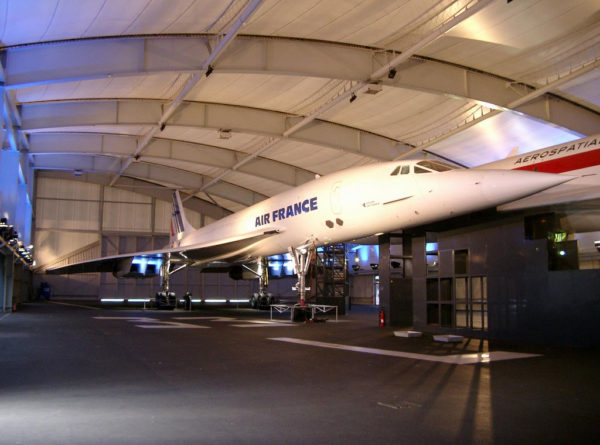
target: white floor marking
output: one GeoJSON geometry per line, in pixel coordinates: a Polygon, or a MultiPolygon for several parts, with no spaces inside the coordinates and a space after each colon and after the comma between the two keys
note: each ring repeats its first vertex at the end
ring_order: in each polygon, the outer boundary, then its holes
{"type": "Polygon", "coordinates": [[[249,322],[251,323],[243,324],[233,324],[230,326],[241,328],[252,328],[275,327],[279,327],[283,326],[290,327],[296,326],[295,324],[290,323],[274,322],[268,323],[260,322],[262,323],[253,322],[249,322]]]}
{"type": "Polygon", "coordinates": [[[97,307],[78,304],[60,302],[52,301],[46,301],[49,303],[53,304],[66,306],[70,306],[88,309],[97,310],[103,310],[104,308],[97,307]]]}
{"type": "Polygon", "coordinates": [[[134,323],[144,323],[142,324],[136,324],[135,326],[140,328],[149,329],[209,329],[211,327],[179,322],[164,321],[148,317],[101,317],[93,317],[94,319],[103,320],[123,320],[134,323]]]}
{"type": "Polygon", "coordinates": [[[279,337],[277,338],[270,338],[270,340],[300,344],[325,348],[344,350],[373,354],[428,361],[438,362],[450,364],[465,364],[488,363],[494,361],[537,357],[541,355],[533,354],[515,353],[503,351],[495,351],[487,353],[479,353],[443,356],[439,356],[397,351],[362,347],[322,342],[305,340],[286,337],[279,337]]]}
{"type": "Polygon", "coordinates": [[[199,316],[197,317],[174,317],[171,319],[178,320],[201,320],[217,322],[226,322],[237,321],[237,319],[233,317],[215,317],[199,316]]]}
{"type": "Polygon", "coordinates": [[[211,329],[207,326],[196,325],[184,323],[172,322],[165,322],[159,321],[158,324],[135,325],[136,327],[148,329],[211,329]]]}

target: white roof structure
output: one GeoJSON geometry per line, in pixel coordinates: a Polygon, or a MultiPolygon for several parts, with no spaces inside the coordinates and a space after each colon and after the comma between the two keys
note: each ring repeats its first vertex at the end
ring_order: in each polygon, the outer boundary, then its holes
{"type": "Polygon", "coordinates": [[[314,178],[351,166],[430,154],[470,167],[505,157],[516,147],[522,152],[600,132],[600,0],[18,0],[0,1],[0,32],[6,117],[15,129],[4,134],[4,145],[13,144],[26,153],[34,169],[82,173],[86,179],[115,185],[124,182],[177,187],[233,212],[314,178]]]}

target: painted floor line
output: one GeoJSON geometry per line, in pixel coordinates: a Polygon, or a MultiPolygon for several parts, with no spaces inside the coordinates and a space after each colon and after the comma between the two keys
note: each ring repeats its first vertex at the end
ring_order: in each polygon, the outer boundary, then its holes
{"type": "Polygon", "coordinates": [[[449,364],[468,364],[487,363],[495,361],[537,357],[541,355],[537,354],[514,353],[503,351],[495,351],[487,353],[480,353],[440,356],[372,348],[354,346],[314,341],[285,337],[278,337],[276,338],[268,338],[271,340],[326,348],[381,355],[427,361],[438,362],[449,364]]]}
{"type": "Polygon", "coordinates": [[[147,329],[211,329],[208,326],[194,325],[182,323],[176,323],[168,324],[154,324],[138,325],[134,325],[137,327],[147,329]]]}
{"type": "Polygon", "coordinates": [[[57,305],[69,306],[82,308],[96,310],[102,310],[105,308],[102,308],[78,304],[60,302],[52,301],[46,301],[49,303],[57,305]]]}
{"type": "Polygon", "coordinates": [[[105,316],[97,316],[93,319],[100,320],[124,320],[133,323],[142,323],[144,324],[135,324],[137,328],[151,329],[211,329],[208,326],[198,325],[188,323],[168,321],[147,317],[133,317],[111,316],[103,317],[105,316]]]}
{"type": "Polygon", "coordinates": [[[263,323],[249,322],[251,323],[241,324],[233,324],[230,326],[241,328],[254,328],[275,327],[280,327],[284,326],[287,327],[296,326],[296,325],[289,323],[281,323],[277,322],[267,323],[263,323]]]}

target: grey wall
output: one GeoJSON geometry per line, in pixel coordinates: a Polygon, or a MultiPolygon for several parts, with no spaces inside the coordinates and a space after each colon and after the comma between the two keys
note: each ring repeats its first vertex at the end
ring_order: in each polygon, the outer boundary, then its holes
{"type": "MultiPolygon", "coordinates": [[[[481,334],[490,338],[523,342],[585,346],[600,346],[600,332],[597,328],[600,317],[600,270],[548,271],[547,245],[545,240],[525,240],[523,218],[519,216],[500,217],[492,222],[446,231],[437,231],[439,252],[457,249],[470,249],[469,275],[487,276],[488,310],[489,332],[481,334]]],[[[427,326],[426,306],[425,236],[413,238],[414,270],[413,293],[414,297],[413,316],[415,328],[441,332],[457,332],[457,329],[427,326]]],[[[451,255],[440,254],[440,276],[452,276],[451,255]]],[[[465,332],[472,335],[478,332],[465,332]]]]}

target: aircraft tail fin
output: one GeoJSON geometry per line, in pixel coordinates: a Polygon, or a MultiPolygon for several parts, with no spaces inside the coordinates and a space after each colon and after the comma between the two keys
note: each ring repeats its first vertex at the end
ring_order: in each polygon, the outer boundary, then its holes
{"type": "Polygon", "coordinates": [[[170,245],[173,246],[177,245],[180,240],[195,230],[193,226],[189,222],[185,216],[182,203],[178,189],[173,194],[171,223],[170,240],[170,245]]]}
{"type": "Polygon", "coordinates": [[[509,153],[506,157],[507,158],[509,158],[518,155],[519,149],[518,145],[517,147],[516,145],[509,153]]]}

